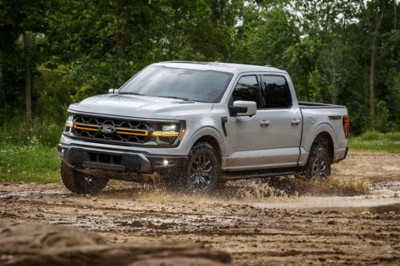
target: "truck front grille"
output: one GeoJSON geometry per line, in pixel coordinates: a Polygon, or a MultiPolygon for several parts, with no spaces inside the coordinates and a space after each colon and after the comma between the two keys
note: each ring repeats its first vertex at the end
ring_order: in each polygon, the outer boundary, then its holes
{"type": "Polygon", "coordinates": [[[125,120],[95,117],[75,115],[73,121],[73,127],[71,133],[75,136],[81,138],[97,140],[102,140],[125,143],[138,143],[142,144],[148,142],[150,137],[149,132],[152,128],[151,124],[139,121],[125,120]]]}

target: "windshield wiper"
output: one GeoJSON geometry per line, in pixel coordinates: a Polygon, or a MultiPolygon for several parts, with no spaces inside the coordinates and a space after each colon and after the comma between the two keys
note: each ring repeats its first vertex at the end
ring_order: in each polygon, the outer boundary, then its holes
{"type": "Polygon", "coordinates": [[[146,95],[134,92],[121,92],[118,94],[126,94],[135,95],[146,96],[146,95]]]}
{"type": "Polygon", "coordinates": [[[171,98],[176,99],[180,99],[185,101],[189,101],[191,99],[182,97],[170,96],[156,96],[156,97],[171,98]]]}

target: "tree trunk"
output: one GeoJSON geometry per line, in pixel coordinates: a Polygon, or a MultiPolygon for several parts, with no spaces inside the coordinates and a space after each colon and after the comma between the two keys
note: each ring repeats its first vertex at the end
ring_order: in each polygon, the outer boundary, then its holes
{"type": "Polygon", "coordinates": [[[29,56],[28,47],[32,41],[30,37],[27,35],[25,31],[23,33],[24,44],[25,60],[26,84],[26,108],[27,120],[29,129],[30,131],[33,127],[32,108],[31,97],[31,85],[30,64],[30,60],[29,56]]]}
{"type": "Polygon", "coordinates": [[[375,70],[375,60],[376,48],[377,34],[383,18],[383,13],[382,13],[376,26],[372,43],[371,65],[370,72],[370,102],[371,122],[371,127],[373,130],[376,129],[375,112],[374,103],[375,105],[374,89],[375,73],[374,68],[375,70]]]}

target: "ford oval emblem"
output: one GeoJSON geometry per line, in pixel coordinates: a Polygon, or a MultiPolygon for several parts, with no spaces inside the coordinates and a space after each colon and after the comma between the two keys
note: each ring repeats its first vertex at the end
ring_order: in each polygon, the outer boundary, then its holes
{"type": "Polygon", "coordinates": [[[113,126],[109,125],[103,125],[101,126],[100,126],[99,130],[104,133],[107,134],[111,134],[115,132],[116,130],[117,129],[113,126]]]}

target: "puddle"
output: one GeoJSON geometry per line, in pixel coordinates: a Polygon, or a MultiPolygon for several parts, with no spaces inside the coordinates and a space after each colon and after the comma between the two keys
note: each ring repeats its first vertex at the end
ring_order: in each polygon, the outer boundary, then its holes
{"type": "Polygon", "coordinates": [[[0,199],[6,199],[33,198],[40,198],[45,196],[47,197],[65,195],[70,195],[70,193],[66,193],[57,191],[0,191],[0,199]]]}
{"type": "Polygon", "coordinates": [[[395,204],[391,205],[386,205],[376,206],[368,207],[370,206],[356,207],[340,207],[320,208],[316,208],[311,210],[318,210],[330,212],[334,211],[340,213],[361,213],[368,212],[372,214],[382,214],[386,213],[389,214],[389,212],[394,212],[395,214],[399,214],[400,212],[400,204],[395,204]]]}
{"type": "Polygon", "coordinates": [[[370,189],[374,191],[381,191],[385,193],[400,192],[400,182],[398,181],[386,181],[382,182],[370,184],[370,189]]]}
{"type": "MultiPolygon", "coordinates": [[[[157,232],[170,233],[177,232],[181,233],[188,232],[211,231],[221,229],[225,229],[243,227],[255,227],[261,225],[261,221],[257,218],[230,216],[195,215],[175,215],[157,216],[147,215],[142,217],[140,216],[108,217],[100,216],[61,218],[48,218],[47,221],[51,224],[59,224],[67,226],[75,226],[97,231],[126,231],[157,232]]],[[[270,226],[275,223],[272,220],[269,222],[262,221],[262,226],[270,226]]]]}

